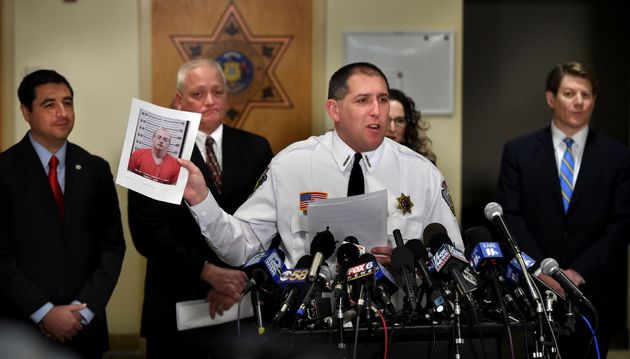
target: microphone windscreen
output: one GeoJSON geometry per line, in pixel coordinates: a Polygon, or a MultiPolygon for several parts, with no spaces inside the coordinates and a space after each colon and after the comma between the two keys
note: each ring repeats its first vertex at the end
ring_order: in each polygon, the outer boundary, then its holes
{"type": "Polygon", "coordinates": [[[446,244],[451,246],[453,245],[451,240],[450,239],[447,234],[443,233],[437,233],[430,237],[429,240],[429,247],[434,256],[436,254],[442,245],[446,244]]]}
{"type": "Polygon", "coordinates": [[[410,268],[414,268],[414,257],[411,251],[407,247],[404,246],[400,247],[396,247],[393,251],[391,257],[391,264],[394,269],[400,273],[402,268],[405,267],[410,268]]]}
{"type": "Polygon", "coordinates": [[[495,202],[490,202],[485,206],[484,211],[485,216],[488,220],[492,220],[495,216],[499,215],[503,216],[503,211],[502,206],[495,202]]]}
{"type": "Polygon", "coordinates": [[[405,246],[410,249],[416,260],[424,260],[428,259],[428,252],[426,248],[419,239],[411,239],[411,240],[406,241],[405,246]]]}
{"type": "Polygon", "coordinates": [[[327,282],[331,280],[333,278],[333,274],[329,266],[324,262],[321,267],[319,273],[319,277],[323,279],[323,280],[327,282]]]}
{"type": "Polygon", "coordinates": [[[359,242],[357,238],[353,236],[348,236],[344,239],[344,243],[345,242],[351,243],[355,245],[359,245],[359,242]]]}
{"type": "Polygon", "coordinates": [[[377,260],[375,256],[373,254],[369,253],[364,253],[358,258],[358,262],[359,264],[366,263],[371,261],[375,261],[377,260]]]}
{"type": "Polygon", "coordinates": [[[464,235],[465,249],[465,255],[468,259],[471,253],[474,249],[475,245],[481,242],[495,242],[491,234],[487,227],[483,226],[475,226],[477,227],[472,227],[465,231],[464,235]]]}
{"type": "Polygon", "coordinates": [[[335,249],[335,243],[334,238],[331,232],[327,230],[317,233],[311,243],[310,250],[311,255],[315,255],[317,253],[321,253],[325,260],[331,256],[335,249]]]}
{"type": "Polygon", "coordinates": [[[357,245],[347,242],[339,247],[337,251],[337,263],[347,262],[349,266],[353,266],[358,263],[359,255],[360,255],[359,250],[356,246],[357,245]]]}
{"type": "Polygon", "coordinates": [[[552,258],[546,258],[540,263],[540,268],[544,274],[551,276],[555,271],[557,271],[559,266],[556,260],[552,258]]]}
{"type": "Polygon", "coordinates": [[[423,231],[423,241],[425,246],[429,246],[429,242],[434,235],[439,234],[447,234],[447,231],[445,227],[439,223],[432,223],[428,225],[427,225],[423,231]]]}
{"type": "Polygon", "coordinates": [[[312,256],[307,254],[308,255],[305,255],[299,259],[295,266],[296,270],[298,268],[309,268],[311,265],[313,258],[312,256]]]}

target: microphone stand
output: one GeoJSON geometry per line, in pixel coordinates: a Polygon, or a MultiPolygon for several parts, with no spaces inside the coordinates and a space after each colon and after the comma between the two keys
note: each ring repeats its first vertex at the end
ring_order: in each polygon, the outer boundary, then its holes
{"type": "Polygon", "coordinates": [[[544,336],[544,309],[542,301],[528,271],[527,267],[524,261],[522,253],[516,242],[509,235],[504,237],[506,237],[508,243],[515,254],[518,263],[524,276],[527,287],[535,303],[538,325],[539,335],[537,336],[537,340],[535,344],[535,351],[533,354],[533,358],[542,358],[544,349],[546,344],[544,336]]]}
{"type": "Polygon", "coordinates": [[[346,284],[338,283],[335,289],[334,293],[336,296],[335,300],[337,307],[336,319],[337,319],[338,339],[339,359],[346,359],[346,345],[344,339],[344,318],[343,314],[344,302],[344,285],[346,284]]]}
{"type": "Polygon", "coordinates": [[[454,294],[454,302],[455,306],[454,315],[455,319],[454,334],[455,359],[461,359],[460,346],[464,344],[464,338],[462,337],[461,324],[461,310],[459,298],[459,294],[455,289],[454,294]]]}
{"type": "Polygon", "coordinates": [[[258,331],[258,335],[263,335],[265,332],[265,328],[263,323],[262,308],[263,303],[260,294],[260,290],[256,289],[253,290],[254,299],[255,303],[256,303],[255,308],[258,331]]]}

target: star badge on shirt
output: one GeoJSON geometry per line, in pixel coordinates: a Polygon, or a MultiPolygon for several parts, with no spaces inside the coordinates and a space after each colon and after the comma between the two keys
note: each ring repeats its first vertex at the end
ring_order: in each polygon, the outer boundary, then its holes
{"type": "Polygon", "coordinates": [[[403,215],[411,213],[411,209],[414,205],[411,200],[409,196],[402,193],[401,193],[400,197],[397,198],[398,204],[397,208],[402,211],[403,215]]]}

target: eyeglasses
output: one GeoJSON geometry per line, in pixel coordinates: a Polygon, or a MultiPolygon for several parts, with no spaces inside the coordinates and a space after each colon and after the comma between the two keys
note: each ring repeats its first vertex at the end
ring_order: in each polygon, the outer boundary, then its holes
{"type": "Polygon", "coordinates": [[[406,121],[404,117],[398,117],[394,118],[388,118],[388,125],[389,125],[393,122],[396,127],[402,127],[406,126],[406,121]]]}

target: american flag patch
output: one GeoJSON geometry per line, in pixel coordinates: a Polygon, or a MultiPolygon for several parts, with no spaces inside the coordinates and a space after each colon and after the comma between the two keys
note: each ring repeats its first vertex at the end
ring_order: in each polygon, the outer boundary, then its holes
{"type": "Polygon", "coordinates": [[[309,203],[314,201],[318,199],[327,199],[328,195],[327,193],[321,192],[304,192],[300,193],[300,203],[299,207],[301,211],[305,211],[308,207],[309,203]]]}

